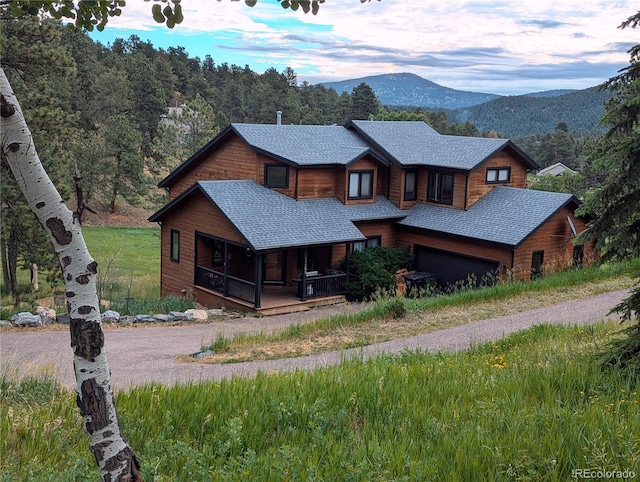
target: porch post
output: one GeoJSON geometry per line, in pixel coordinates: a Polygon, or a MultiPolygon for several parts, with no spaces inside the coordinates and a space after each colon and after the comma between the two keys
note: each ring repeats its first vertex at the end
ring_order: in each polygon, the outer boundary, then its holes
{"type": "Polygon", "coordinates": [[[255,259],[255,282],[254,305],[255,308],[261,308],[261,296],[262,280],[263,254],[256,254],[255,259]]]}
{"type": "Polygon", "coordinates": [[[224,243],[224,288],[223,292],[225,297],[228,296],[228,282],[229,264],[228,262],[229,258],[228,247],[228,243],[226,240],[224,243]]]}
{"type": "Polygon", "coordinates": [[[350,251],[351,243],[347,242],[346,244],[345,263],[345,268],[347,276],[346,281],[349,282],[350,261],[350,251]]]}
{"type": "Polygon", "coordinates": [[[304,256],[303,264],[303,268],[301,282],[302,286],[301,301],[307,301],[307,277],[306,277],[308,262],[308,247],[305,247],[303,251],[303,258],[304,256]]]}

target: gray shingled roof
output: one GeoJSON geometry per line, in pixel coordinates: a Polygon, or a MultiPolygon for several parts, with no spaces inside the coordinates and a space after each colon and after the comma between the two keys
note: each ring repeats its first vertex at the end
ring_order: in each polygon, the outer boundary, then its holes
{"type": "Polygon", "coordinates": [[[382,196],[377,196],[375,203],[343,205],[337,198],[324,198],[303,200],[298,202],[307,204],[313,209],[328,216],[339,216],[354,222],[379,220],[400,219],[406,216],[406,212],[401,210],[390,201],[382,196]]]}
{"type": "Polygon", "coordinates": [[[430,230],[448,234],[504,244],[516,247],[538,228],[551,216],[575,197],[569,194],[505,187],[496,187],[489,193],[466,211],[430,205],[417,205],[410,209],[406,218],[399,222],[400,225],[430,230]]]}
{"type": "Polygon", "coordinates": [[[385,198],[379,198],[375,204],[345,206],[335,198],[317,199],[298,201],[248,180],[242,181],[200,181],[197,185],[205,194],[235,226],[255,250],[260,250],[309,245],[336,243],[367,239],[351,221],[396,218],[402,217],[403,213],[385,198]]]}
{"type": "Polygon", "coordinates": [[[472,169],[498,151],[511,144],[508,139],[450,136],[440,135],[424,122],[366,121],[352,121],[352,125],[369,140],[375,144],[375,148],[394,159],[398,164],[405,166],[426,166],[468,170],[472,169]]]}
{"type": "Polygon", "coordinates": [[[254,148],[299,166],[320,165],[347,165],[363,156],[369,152],[369,145],[355,133],[341,126],[293,125],[274,125],[233,123],[232,127],[248,144],[254,148]]]}
{"type": "Polygon", "coordinates": [[[407,139],[410,138],[417,138],[430,135],[441,135],[424,121],[374,121],[352,120],[350,124],[354,126],[360,132],[373,139],[389,139],[391,140],[399,138],[407,139]]]}

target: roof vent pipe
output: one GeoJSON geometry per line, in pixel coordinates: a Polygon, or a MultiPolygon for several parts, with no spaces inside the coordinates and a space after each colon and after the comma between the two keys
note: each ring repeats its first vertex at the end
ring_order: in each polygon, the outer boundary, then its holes
{"type": "Polygon", "coordinates": [[[279,110],[275,113],[277,114],[276,125],[281,125],[282,119],[282,111],[279,110]]]}

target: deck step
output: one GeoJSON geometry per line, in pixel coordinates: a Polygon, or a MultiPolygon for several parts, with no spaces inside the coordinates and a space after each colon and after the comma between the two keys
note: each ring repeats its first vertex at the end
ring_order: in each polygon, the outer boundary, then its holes
{"type": "Polygon", "coordinates": [[[307,311],[311,308],[306,305],[285,305],[287,306],[282,306],[260,309],[257,310],[258,313],[264,316],[269,316],[307,311]]]}

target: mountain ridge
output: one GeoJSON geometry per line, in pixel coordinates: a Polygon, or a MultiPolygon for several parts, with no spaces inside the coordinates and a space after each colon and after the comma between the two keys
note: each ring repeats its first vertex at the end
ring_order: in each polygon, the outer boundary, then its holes
{"type": "Polygon", "coordinates": [[[370,86],[383,105],[424,107],[430,108],[453,109],[472,106],[492,100],[501,96],[496,94],[482,93],[452,89],[433,82],[415,74],[405,72],[401,73],[382,74],[334,82],[318,83],[326,88],[334,88],[338,93],[351,92],[353,88],[363,82],[370,86]]]}
{"type": "Polygon", "coordinates": [[[513,137],[552,132],[560,122],[565,122],[572,132],[588,135],[603,128],[598,124],[604,113],[604,102],[613,94],[601,91],[596,86],[580,90],[560,89],[509,96],[458,90],[445,87],[411,73],[398,73],[377,75],[336,82],[319,83],[326,88],[334,88],[338,93],[349,92],[362,82],[368,84],[384,106],[397,109],[420,108],[445,111],[450,123],[472,123],[481,131],[493,130],[504,136],[513,137]]]}

